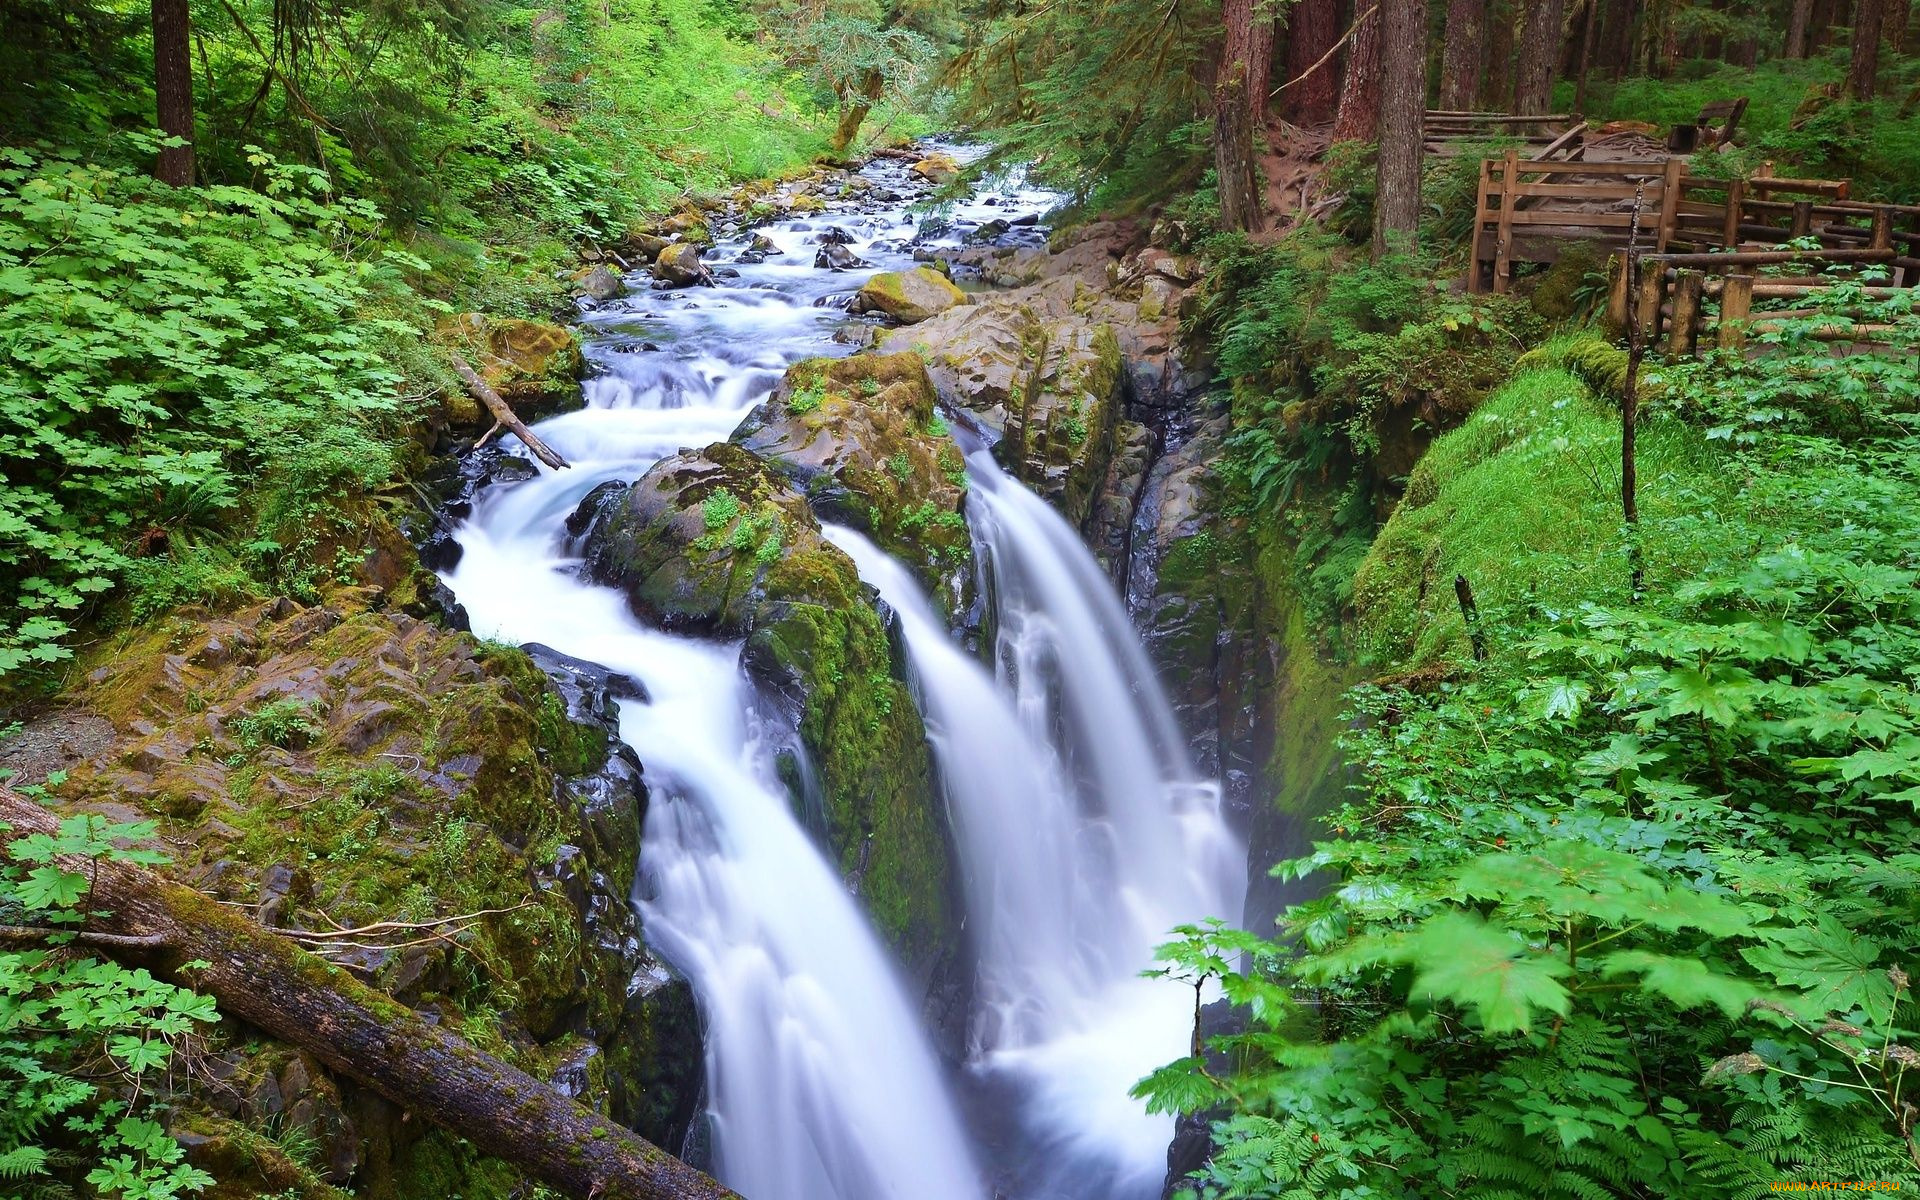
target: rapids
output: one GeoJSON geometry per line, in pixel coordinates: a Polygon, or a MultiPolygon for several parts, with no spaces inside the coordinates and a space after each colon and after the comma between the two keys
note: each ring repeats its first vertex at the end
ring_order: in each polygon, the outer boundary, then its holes
{"type": "MultiPolygon", "coordinates": [[[[651,793],[635,899],[649,940],[694,983],[705,1022],[712,1171],[751,1200],[1141,1200],[1159,1195],[1172,1121],[1147,1115],[1126,1091],[1146,1071],[1186,1052],[1194,997],[1187,986],[1139,977],[1173,924],[1239,912],[1244,853],[1220,819],[1218,786],[1199,777],[1119,599],[1072,528],[977,449],[968,455],[969,519],[996,635],[991,663],[966,654],[905,570],[850,530],[828,530],[899,618],[957,842],[977,970],[965,1065],[956,1072],[937,1058],[889,953],[804,827],[772,764],[795,735],[754,693],[733,646],[668,635],[638,622],[617,593],[583,581],[563,523],[584,495],[603,480],[631,481],[674,450],[725,439],[796,359],[847,352],[831,335],[848,319],[831,301],[856,289],[865,274],[814,269],[815,237],[839,227],[875,270],[908,267],[919,220],[901,203],[873,212],[828,212],[759,229],[777,249],[711,288],[632,292],[580,317],[591,370],[584,409],[541,422],[537,432],[574,466],[488,488],[457,535],[464,553],[446,577],[479,635],[545,644],[636,678],[651,699],[621,703],[621,734],[644,762],[651,793]]],[[[963,222],[1044,210],[1059,199],[1013,177],[977,192],[950,214],[963,222]]],[[[877,184],[911,190],[898,163],[868,167],[877,184]]]]}

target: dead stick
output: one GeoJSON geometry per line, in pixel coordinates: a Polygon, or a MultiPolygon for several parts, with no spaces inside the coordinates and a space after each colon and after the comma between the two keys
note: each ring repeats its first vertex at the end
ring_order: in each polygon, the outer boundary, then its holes
{"type": "Polygon", "coordinates": [[[462,356],[455,354],[452,359],[453,366],[470,393],[486,407],[498,423],[514,433],[541,463],[555,470],[567,468],[569,464],[540,439],[513,413],[511,409],[462,356]]]}
{"type": "Polygon", "coordinates": [[[1468,630],[1475,661],[1485,661],[1488,655],[1484,634],[1481,628],[1476,603],[1469,582],[1463,574],[1455,574],[1454,587],[1457,601],[1468,630]]]}

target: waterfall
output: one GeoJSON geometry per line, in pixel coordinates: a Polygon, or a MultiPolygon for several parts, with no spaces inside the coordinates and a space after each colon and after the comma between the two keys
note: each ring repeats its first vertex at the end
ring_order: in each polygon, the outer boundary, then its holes
{"type": "MultiPolygon", "coordinates": [[[[751,1200],[985,1200],[984,1160],[996,1194],[1021,1200],[1140,1200],[1158,1194],[1172,1122],[1147,1116],[1126,1092],[1148,1070],[1185,1052],[1193,993],[1177,984],[1138,978],[1172,925],[1238,911],[1243,861],[1219,818],[1217,788],[1196,776],[1152,669],[1109,585],[1070,526],[980,453],[969,454],[970,514],[983,593],[994,600],[997,636],[991,665],[962,652],[903,570],[847,530],[833,534],[900,615],[958,840],[971,940],[979,959],[966,1071],[956,1082],[941,1068],[885,947],[799,820],[771,762],[794,733],[758,704],[734,646],[668,635],[639,623],[617,592],[581,581],[565,522],[590,488],[635,479],[665,454],[725,439],[795,359],[849,352],[833,335],[846,318],[836,305],[863,278],[812,267],[818,240],[830,235],[882,270],[910,267],[919,216],[898,204],[860,213],[831,212],[762,228],[774,248],[711,288],[634,292],[583,312],[588,407],[541,422],[537,432],[574,466],[490,485],[456,533],[463,555],[446,577],[480,635],[542,644],[636,678],[651,699],[621,703],[621,734],[642,759],[650,792],[635,900],[649,941],[692,980],[704,1016],[714,1172],[751,1200]]],[[[1016,184],[960,204],[953,215],[978,222],[1058,200],[1016,184]]],[[[879,163],[886,188],[914,194],[901,164],[879,163]]]]}
{"type": "Polygon", "coordinates": [[[1173,714],[1117,596],[1080,539],[1058,514],[978,451],[968,456],[971,520],[983,592],[992,598],[997,633],[993,670],[962,650],[909,572],[851,529],[827,531],[898,616],[958,839],[980,969],[970,1050],[976,1078],[989,1093],[1012,1089],[1021,1106],[1009,1168],[1016,1195],[1103,1198],[1158,1196],[1172,1126],[1126,1097],[1131,1085],[1150,1070],[1185,1053],[1193,994],[1181,985],[1139,977],[1175,924],[1237,913],[1244,852],[1222,820],[1218,784],[1201,778],[1187,759],[1173,714]]]}
{"type": "MultiPolygon", "coordinates": [[[[646,937],[693,982],[704,1019],[714,1173],[751,1200],[981,1200],[984,1189],[957,1103],[884,945],[796,816],[771,760],[792,732],[761,713],[739,664],[740,647],[668,635],[640,624],[617,591],[583,582],[568,551],[564,521],[588,490],[607,479],[630,480],[678,446],[723,439],[802,347],[784,349],[743,337],[745,351],[701,341],[680,354],[609,354],[589,388],[589,408],[541,422],[539,432],[575,466],[487,490],[458,534],[463,556],[447,576],[478,634],[519,643],[536,641],[636,678],[651,700],[621,702],[621,734],[643,761],[650,791],[636,896],[646,937]]],[[[705,308],[668,326],[729,325],[757,314],[786,325],[819,318],[806,308],[752,298],[736,309],[711,296],[705,308]]]]}

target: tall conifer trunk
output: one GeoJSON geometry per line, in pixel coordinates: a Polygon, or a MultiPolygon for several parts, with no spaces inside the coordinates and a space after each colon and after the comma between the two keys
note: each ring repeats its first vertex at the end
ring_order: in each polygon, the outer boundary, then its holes
{"type": "Polygon", "coordinates": [[[1299,125],[1318,125],[1333,119],[1337,100],[1338,67],[1336,62],[1324,63],[1304,78],[1299,77],[1323,59],[1339,35],[1336,0],[1298,0],[1289,10],[1286,72],[1288,81],[1300,79],[1281,93],[1288,118],[1299,125]]]}
{"type": "Polygon", "coordinates": [[[190,48],[190,22],[188,0],[151,0],[157,126],[164,135],[185,139],[185,145],[161,148],[155,170],[156,179],[176,187],[191,186],[194,178],[194,119],[190,48]]]}
{"type": "Polygon", "coordinates": [[[1904,53],[1906,49],[1906,39],[1911,13],[1911,0],[1888,0],[1887,8],[1884,17],[1884,39],[1886,46],[1896,53],[1904,53]]]}
{"type": "Polygon", "coordinates": [[[1793,0],[1790,10],[1782,57],[1792,60],[1805,59],[1808,55],[1808,37],[1813,5],[1813,0],[1793,0]]]}
{"type": "Polygon", "coordinates": [[[1844,92],[1849,98],[1871,102],[1877,89],[1879,55],[1886,0],[1857,0],[1854,13],[1849,68],[1844,92]]]}
{"type": "Polygon", "coordinates": [[[1605,0],[1603,25],[1598,48],[1598,65],[1609,77],[1617,79],[1626,72],[1631,61],[1633,40],[1634,0],[1605,0]]]}
{"type": "Polygon", "coordinates": [[[1486,55],[1488,12],[1487,0],[1448,0],[1439,90],[1438,107],[1443,110],[1468,111],[1476,108],[1486,55]]]}
{"type": "MultiPolygon", "coordinates": [[[[1359,22],[1346,54],[1347,60],[1332,135],[1334,140],[1374,141],[1378,133],[1381,74],[1381,15],[1377,9],[1359,22]]],[[[1359,0],[1362,6],[1358,11],[1365,14],[1372,0],[1359,0]]]]}
{"type": "Polygon", "coordinates": [[[1560,55],[1565,0],[1531,0],[1526,12],[1519,41],[1514,100],[1514,111],[1519,114],[1541,114],[1550,111],[1553,84],[1560,55]]]}
{"type": "Polygon", "coordinates": [[[1412,249],[1417,242],[1423,143],[1423,118],[1426,95],[1426,0],[1382,0],[1381,62],[1392,66],[1383,73],[1380,88],[1379,144],[1377,163],[1377,192],[1374,213],[1372,251],[1375,261],[1391,250],[1412,249]]]}
{"type": "Polygon", "coordinates": [[[1271,23],[1262,19],[1265,36],[1255,27],[1255,0],[1228,0],[1224,6],[1225,47],[1214,91],[1215,127],[1215,159],[1223,221],[1230,230],[1256,231],[1264,227],[1256,155],[1261,133],[1256,115],[1263,114],[1268,70],[1265,60],[1271,57],[1271,23]]]}

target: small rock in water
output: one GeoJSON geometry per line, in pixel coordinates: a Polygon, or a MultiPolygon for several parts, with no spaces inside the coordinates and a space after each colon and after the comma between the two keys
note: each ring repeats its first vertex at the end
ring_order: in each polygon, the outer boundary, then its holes
{"type": "Polygon", "coordinates": [[[839,271],[864,267],[869,265],[841,243],[832,243],[821,247],[815,256],[814,267],[839,271]]]}
{"type": "Polygon", "coordinates": [[[702,260],[698,247],[688,243],[675,243],[662,250],[656,260],[653,269],[657,286],[662,283],[669,287],[681,287],[699,284],[710,285],[712,281],[711,273],[702,260]]]}
{"type": "Polygon", "coordinates": [[[856,239],[842,227],[834,226],[821,233],[814,239],[816,243],[829,245],[836,244],[845,245],[850,244],[856,239]]]}
{"type": "Polygon", "coordinates": [[[969,242],[983,242],[990,241],[1006,233],[1011,227],[1008,221],[996,218],[986,222],[966,236],[969,242]]]}
{"type": "Polygon", "coordinates": [[[749,244],[749,251],[761,254],[775,253],[779,252],[779,246],[763,233],[755,233],[749,244]]]}
{"type": "Polygon", "coordinates": [[[1016,218],[1011,221],[1011,225],[1015,227],[1029,227],[1036,226],[1039,222],[1039,214],[1026,214],[1016,218]]]}
{"type": "Polygon", "coordinates": [[[573,276],[575,294],[599,302],[614,298],[622,292],[624,285],[620,277],[604,265],[596,265],[573,276]]]}

